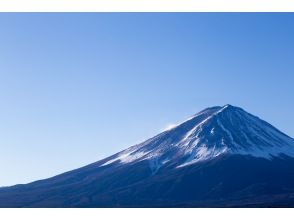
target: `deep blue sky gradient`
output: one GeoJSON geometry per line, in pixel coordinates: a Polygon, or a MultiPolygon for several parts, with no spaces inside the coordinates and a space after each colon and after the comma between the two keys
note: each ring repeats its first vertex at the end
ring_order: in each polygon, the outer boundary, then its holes
{"type": "Polygon", "coordinates": [[[27,182],[47,177],[88,164],[108,156],[154,135],[169,125],[183,120],[206,107],[229,104],[238,106],[266,120],[290,136],[294,136],[293,98],[294,90],[294,14],[263,13],[257,14],[252,13],[242,14],[202,13],[122,14],[72,14],[68,13],[56,14],[2,14],[0,16],[0,128],[0,185],[8,185],[27,182]]]}

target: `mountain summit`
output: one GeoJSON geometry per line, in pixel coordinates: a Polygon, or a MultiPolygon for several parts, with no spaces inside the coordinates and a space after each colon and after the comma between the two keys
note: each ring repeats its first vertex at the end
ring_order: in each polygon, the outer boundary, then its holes
{"type": "Polygon", "coordinates": [[[225,154],[237,154],[248,155],[270,159],[276,157],[286,155],[294,157],[294,140],[281,132],[266,122],[248,113],[241,108],[230,105],[226,105],[222,107],[213,107],[205,109],[177,126],[154,137],[140,144],[136,145],[109,158],[102,166],[121,163],[121,164],[148,160],[152,169],[159,169],[160,166],[167,165],[178,167],[186,166],[201,161],[212,159],[225,154]]]}
{"type": "Polygon", "coordinates": [[[256,207],[294,207],[294,139],[281,132],[268,123],[238,107],[229,105],[208,108],[194,115],[182,123],[147,140],[140,144],[133,146],[114,155],[84,167],[45,180],[37,181],[29,184],[0,188],[0,207],[245,207],[249,206],[256,207]]]}

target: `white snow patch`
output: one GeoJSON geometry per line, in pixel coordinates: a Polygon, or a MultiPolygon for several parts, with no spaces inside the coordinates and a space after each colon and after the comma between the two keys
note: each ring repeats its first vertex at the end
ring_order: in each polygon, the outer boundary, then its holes
{"type": "Polygon", "coordinates": [[[286,147],[275,147],[270,146],[266,147],[260,147],[249,150],[237,150],[239,151],[233,153],[237,154],[244,155],[249,155],[254,157],[267,159],[271,159],[274,157],[280,157],[283,155],[285,155],[290,157],[294,157],[294,147],[284,146],[286,147]]]}
{"type": "Polygon", "coordinates": [[[213,129],[209,132],[213,135],[215,132],[215,128],[212,128],[213,129]]]}
{"type": "Polygon", "coordinates": [[[233,145],[237,147],[239,147],[239,145],[235,142],[233,137],[229,130],[226,129],[218,119],[217,118],[217,122],[219,126],[220,126],[222,130],[226,132],[227,136],[228,135],[232,145],[233,145]]]}
{"type": "Polygon", "coordinates": [[[192,152],[192,154],[185,163],[182,164],[176,167],[178,168],[190,165],[198,162],[215,158],[227,152],[229,148],[225,147],[219,148],[217,149],[216,147],[210,148],[204,145],[203,145],[199,147],[194,151],[195,153],[192,152]]]}
{"type": "Polygon", "coordinates": [[[115,158],[108,161],[101,165],[101,166],[105,166],[110,164],[116,161],[119,161],[121,163],[129,163],[141,158],[141,159],[151,151],[138,151],[136,152],[137,149],[136,149],[132,151],[129,151],[127,150],[118,155],[119,156],[115,158]]]}

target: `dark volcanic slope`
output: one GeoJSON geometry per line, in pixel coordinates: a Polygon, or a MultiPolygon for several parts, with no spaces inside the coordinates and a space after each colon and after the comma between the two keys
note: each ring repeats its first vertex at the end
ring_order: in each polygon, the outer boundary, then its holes
{"type": "Polygon", "coordinates": [[[18,185],[0,189],[0,207],[294,207],[294,140],[269,124],[237,107],[227,105],[222,107],[213,107],[204,110],[174,128],[164,132],[138,145],[133,146],[108,158],[79,169],[68,172],[52,178],[23,185],[18,185]]]}

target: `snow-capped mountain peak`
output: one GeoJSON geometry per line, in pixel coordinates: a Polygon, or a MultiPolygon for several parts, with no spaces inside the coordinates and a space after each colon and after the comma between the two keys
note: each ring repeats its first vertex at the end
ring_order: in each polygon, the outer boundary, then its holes
{"type": "Polygon", "coordinates": [[[268,123],[248,113],[242,109],[228,104],[222,107],[219,106],[208,108],[196,114],[180,124],[142,143],[129,148],[109,158],[100,166],[115,165],[137,162],[145,160],[149,161],[151,168],[154,172],[162,166],[182,167],[202,161],[213,159],[225,154],[237,154],[263,158],[268,159],[284,155],[294,157],[294,140],[281,132],[268,123]]]}

